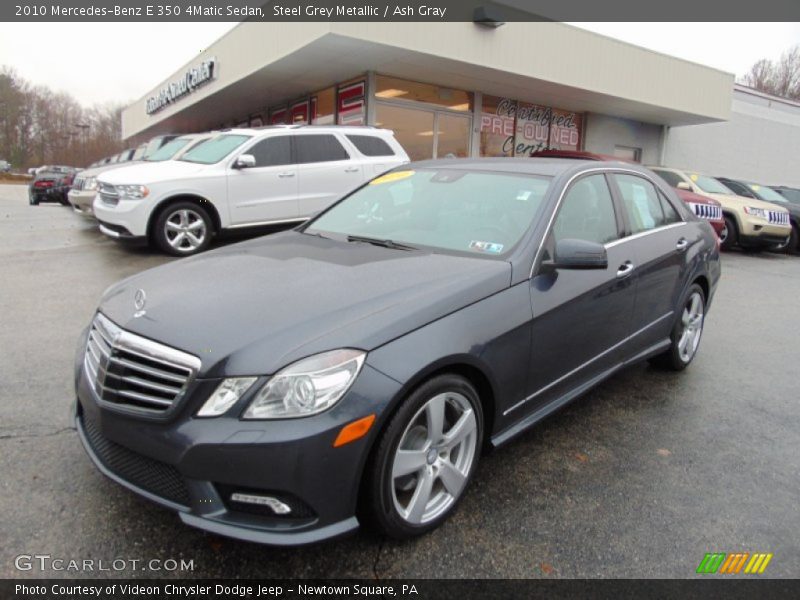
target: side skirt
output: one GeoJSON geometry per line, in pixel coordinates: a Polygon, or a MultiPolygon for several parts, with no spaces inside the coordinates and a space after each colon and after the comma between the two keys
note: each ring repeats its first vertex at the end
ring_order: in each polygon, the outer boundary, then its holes
{"type": "Polygon", "coordinates": [[[610,368],[572,389],[531,413],[501,432],[494,435],[491,439],[492,447],[498,447],[504,444],[578,397],[623,368],[632,365],[659,354],[670,346],[671,341],[668,337],[633,357],[610,368]]]}

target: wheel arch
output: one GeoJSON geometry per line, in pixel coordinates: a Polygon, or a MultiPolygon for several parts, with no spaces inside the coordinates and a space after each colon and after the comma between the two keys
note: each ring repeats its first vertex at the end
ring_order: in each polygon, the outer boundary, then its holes
{"type": "Polygon", "coordinates": [[[208,213],[212,220],[213,234],[217,234],[221,228],[221,221],[220,216],[214,204],[205,198],[197,194],[187,193],[184,193],[171,196],[159,202],[150,215],[147,227],[147,238],[150,243],[153,239],[153,231],[160,214],[170,206],[179,202],[190,202],[195,204],[202,208],[208,213]]]}

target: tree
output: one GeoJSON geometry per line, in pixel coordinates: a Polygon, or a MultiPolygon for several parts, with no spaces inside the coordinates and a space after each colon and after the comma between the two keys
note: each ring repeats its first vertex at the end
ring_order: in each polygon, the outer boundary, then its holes
{"type": "Polygon", "coordinates": [[[742,83],[748,86],[772,95],[800,101],[800,45],[796,45],[782,54],[779,60],[773,61],[766,59],[762,59],[755,63],[748,72],[741,79],[742,83]]]}
{"type": "Polygon", "coordinates": [[[85,166],[97,160],[120,152],[123,148],[121,136],[121,112],[124,104],[112,104],[87,108],[82,106],[69,94],[55,92],[45,86],[33,86],[9,67],[3,66],[0,70],[0,159],[9,160],[17,169],[46,164],[61,164],[75,166],[85,166]]]}

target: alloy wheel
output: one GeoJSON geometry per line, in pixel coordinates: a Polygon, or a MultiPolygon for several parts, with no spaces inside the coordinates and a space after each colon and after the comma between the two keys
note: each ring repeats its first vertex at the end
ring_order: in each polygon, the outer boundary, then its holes
{"type": "Polygon", "coordinates": [[[704,302],[701,293],[695,291],[689,297],[684,308],[681,319],[682,325],[682,330],[678,344],[678,353],[680,358],[684,363],[688,363],[692,359],[698,348],[702,332],[704,320],[704,302]]]}
{"type": "Polygon", "coordinates": [[[410,421],[401,437],[393,458],[390,485],[395,508],[403,520],[412,525],[420,525],[432,521],[447,511],[458,499],[463,491],[477,452],[478,437],[476,416],[468,399],[460,393],[449,392],[438,394],[430,399],[421,407],[410,421]]]}
{"type": "Polygon", "coordinates": [[[183,253],[193,251],[200,247],[204,242],[207,235],[207,228],[204,220],[200,214],[188,208],[183,208],[171,214],[167,219],[164,226],[164,234],[169,245],[176,250],[183,253]]]}

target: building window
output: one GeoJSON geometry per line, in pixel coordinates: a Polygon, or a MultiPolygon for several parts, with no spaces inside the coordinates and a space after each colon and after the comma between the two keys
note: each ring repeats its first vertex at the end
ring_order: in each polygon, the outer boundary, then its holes
{"type": "Polygon", "coordinates": [[[638,163],[641,162],[641,156],[642,150],[641,148],[615,145],[613,155],[618,158],[629,161],[638,163]]]}
{"type": "Polygon", "coordinates": [[[458,90],[381,75],[377,75],[375,98],[381,100],[391,100],[426,103],[443,107],[453,111],[468,112],[472,111],[473,94],[469,92],[458,90]]]}
{"type": "Polygon", "coordinates": [[[582,114],[499,97],[484,95],[480,128],[480,156],[529,156],[539,151],[548,149],[571,150],[579,150],[581,146],[582,114]]]}
{"type": "Polygon", "coordinates": [[[381,103],[376,103],[376,126],[393,130],[396,139],[406,151],[411,160],[422,160],[434,158],[434,111],[422,110],[381,103]]]}
{"type": "Polygon", "coordinates": [[[325,125],[331,125],[335,124],[336,91],[334,87],[330,87],[314,94],[310,99],[311,109],[311,120],[312,124],[325,125]]]}
{"type": "Polygon", "coordinates": [[[356,82],[343,84],[338,87],[337,102],[337,123],[341,125],[364,125],[366,122],[366,82],[362,80],[356,82]]]}

